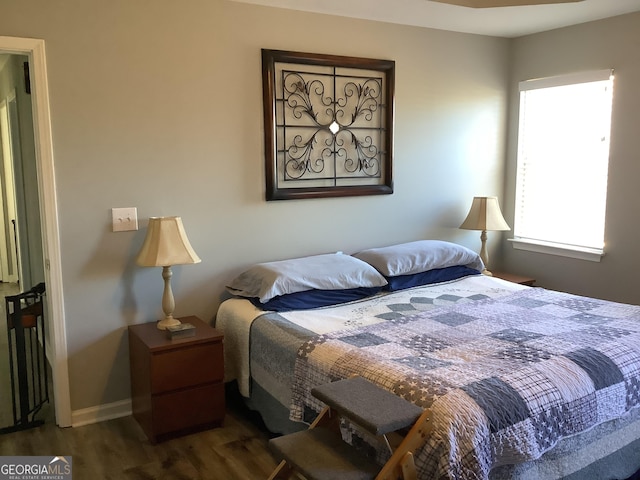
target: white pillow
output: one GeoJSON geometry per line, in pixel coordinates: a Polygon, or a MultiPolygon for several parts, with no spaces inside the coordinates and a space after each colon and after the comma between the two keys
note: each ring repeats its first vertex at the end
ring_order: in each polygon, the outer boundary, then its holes
{"type": "Polygon", "coordinates": [[[484,270],[484,264],[477,253],[463,246],[449,242],[437,240],[422,240],[385,247],[369,249],[357,253],[353,256],[370,264],[386,277],[414,274],[436,269],[460,265],[480,271],[484,270]]]}
{"type": "Polygon", "coordinates": [[[386,279],[373,267],[362,261],[349,255],[337,254],[326,254],[286,260],[256,264],[238,276],[226,287],[231,294],[246,297],[259,298],[260,302],[264,303],[277,296],[309,290],[339,290],[366,287],[382,287],[388,284],[386,279]]]}

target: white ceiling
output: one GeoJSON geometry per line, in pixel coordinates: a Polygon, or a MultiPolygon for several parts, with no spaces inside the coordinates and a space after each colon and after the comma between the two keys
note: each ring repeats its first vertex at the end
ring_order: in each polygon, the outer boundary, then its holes
{"type": "Polygon", "coordinates": [[[503,37],[515,37],[633,12],[640,11],[640,0],[585,0],[581,2],[551,5],[523,6],[477,9],[434,2],[427,0],[231,0],[241,2],[283,8],[409,25],[503,37]]]}

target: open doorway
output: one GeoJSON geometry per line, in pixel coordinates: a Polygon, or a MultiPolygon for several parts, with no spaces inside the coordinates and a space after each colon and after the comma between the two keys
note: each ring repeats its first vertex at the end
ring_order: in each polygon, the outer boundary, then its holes
{"type": "Polygon", "coordinates": [[[44,282],[45,272],[41,223],[37,165],[28,57],[24,55],[8,54],[0,54],[0,61],[0,115],[0,255],[2,259],[0,266],[1,282],[20,283],[23,290],[27,290],[37,283],[44,282]]]}
{"type": "Polygon", "coordinates": [[[6,394],[0,396],[0,428],[10,431],[33,425],[45,421],[50,422],[54,421],[49,404],[49,368],[45,354],[49,339],[46,313],[27,327],[19,326],[8,315],[15,317],[15,308],[20,309],[19,303],[11,303],[10,313],[5,300],[31,289],[36,283],[45,285],[45,277],[36,160],[28,56],[14,54],[1,54],[0,59],[0,281],[2,325],[3,334],[0,340],[0,390],[6,394]],[[31,402],[37,392],[39,401],[31,402]],[[28,350],[32,355],[26,356],[28,350]]]}
{"type": "MultiPolygon", "coordinates": [[[[28,102],[20,102],[21,89],[16,88],[18,120],[31,116],[33,142],[29,146],[20,141],[20,146],[31,150],[18,152],[23,159],[29,156],[36,161],[30,162],[14,162],[16,209],[16,251],[18,280],[23,290],[28,290],[34,282],[43,277],[46,284],[46,296],[45,303],[48,331],[47,355],[51,366],[55,415],[56,424],[63,427],[71,425],[71,414],[66,341],[58,219],[49,106],[48,86],[44,40],[0,36],[0,56],[8,55],[17,65],[13,74],[22,75],[23,83],[22,88],[29,89],[25,94],[30,96],[31,105],[22,109],[28,102]],[[29,200],[21,201],[21,196],[29,200]]],[[[11,101],[7,101],[7,114],[11,119],[11,101]]]]}
{"type": "MultiPolygon", "coordinates": [[[[33,153],[33,128],[30,116],[23,121],[21,126],[18,102],[20,101],[22,109],[31,108],[30,96],[21,94],[19,99],[17,89],[21,89],[24,80],[17,77],[16,69],[21,62],[25,63],[26,57],[18,55],[5,55],[0,55],[0,281],[4,283],[20,283],[20,277],[18,232],[15,165],[18,165],[18,171],[21,172],[23,162],[35,163],[33,156],[25,158],[21,157],[25,142],[29,143],[31,147],[26,150],[33,153]]],[[[28,285],[31,281],[23,279],[23,285],[28,285]]],[[[20,198],[21,203],[25,203],[26,198],[20,198]]]]}
{"type": "Polygon", "coordinates": [[[0,59],[0,283],[19,284],[18,252],[15,189],[14,162],[19,160],[19,152],[15,152],[19,147],[16,100],[15,89],[8,87],[3,80],[7,69],[11,67],[12,60],[7,54],[0,59]],[[3,95],[3,90],[10,90],[8,95],[3,95]]]}

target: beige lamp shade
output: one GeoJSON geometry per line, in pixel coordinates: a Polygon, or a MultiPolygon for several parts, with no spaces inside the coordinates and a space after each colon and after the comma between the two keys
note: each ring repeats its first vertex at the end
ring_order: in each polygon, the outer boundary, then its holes
{"type": "Polygon", "coordinates": [[[500,209],[497,197],[474,197],[470,210],[466,218],[460,227],[461,229],[476,230],[481,230],[481,247],[480,256],[485,266],[484,274],[491,276],[491,272],[488,270],[489,260],[488,250],[486,245],[487,237],[487,231],[511,230],[509,226],[504,219],[500,209]]]}
{"type": "Polygon", "coordinates": [[[162,275],[164,282],[164,288],[162,300],[162,306],[165,317],[157,323],[157,327],[162,330],[178,326],[181,322],[173,317],[175,302],[171,287],[172,265],[193,264],[202,262],[191,246],[186,234],[180,217],[150,217],[146,237],[137,258],[137,264],[146,267],[154,267],[159,266],[163,267],[162,275]]]}
{"type": "Polygon", "coordinates": [[[199,263],[201,260],[191,246],[184,229],[182,221],[180,217],[151,217],[149,220],[148,228],[146,237],[137,258],[137,264],[141,266],[151,267],[156,266],[167,266],[199,263]]]}
{"type": "Polygon", "coordinates": [[[497,197],[474,197],[470,210],[466,218],[460,227],[461,229],[490,231],[501,231],[510,230],[509,226],[502,215],[497,197]]]}

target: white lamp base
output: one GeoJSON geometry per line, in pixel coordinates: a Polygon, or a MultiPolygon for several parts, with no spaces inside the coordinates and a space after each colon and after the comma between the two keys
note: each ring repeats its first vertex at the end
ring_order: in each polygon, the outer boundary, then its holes
{"type": "Polygon", "coordinates": [[[168,328],[167,327],[180,325],[181,323],[180,321],[172,317],[168,317],[161,320],[157,322],[157,328],[161,330],[165,330],[168,328]]]}
{"type": "Polygon", "coordinates": [[[486,244],[487,238],[487,233],[485,229],[481,233],[481,247],[480,256],[486,268],[481,273],[488,276],[493,276],[491,272],[487,269],[489,261],[489,257],[487,248],[486,244]]]}
{"type": "Polygon", "coordinates": [[[170,280],[172,275],[171,266],[163,267],[162,275],[164,282],[164,288],[162,300],[162,308],[165,315],[165,318],[159,321],[157,325],[157,329],[165,330],[170,326],[176,326],[181,324],[181,322],[172,316],[175,306],[174,297],[171,288],[170,280]]]}

